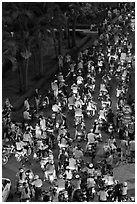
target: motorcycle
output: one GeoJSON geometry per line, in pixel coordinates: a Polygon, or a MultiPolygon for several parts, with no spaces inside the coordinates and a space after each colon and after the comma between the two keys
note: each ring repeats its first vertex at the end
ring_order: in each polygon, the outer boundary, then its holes
{"type": "Polygon", "coordinates": [[[2,152],[2,165],[6,165],[7,164],[9,159],[11,155],[15,153],[15,147],[13,146],[9,147],[3,147],[2,152]]]}
{"type": "Polygon", "coordinates": [[[86,110],[86,113],[88,117],[92,117],[95,116],[95,115],[97,108],[95,104],[91,102],[88,102],[86,110]]]}
{"type": "Polygon", "coordinates": [[[23,159],[25,163],[26,162],[28,161],[28,158],[31,154],[31,147],[29,144],[28,149],[26,149],[24,148],[21,152],[17,151],[15,153],[15,157],[18,163],[19,162],[23,162],[23,159]]]}

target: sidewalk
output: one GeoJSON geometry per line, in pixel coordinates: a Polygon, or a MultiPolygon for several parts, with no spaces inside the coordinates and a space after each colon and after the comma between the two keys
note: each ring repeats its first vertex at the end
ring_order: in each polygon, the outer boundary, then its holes
{"type": "MultiPolygon", "coordinates": [[[[24,94],[20,96],[17,92],[18,86],[18,73],[14,73],[12,72],[7,74],[6,78],[3,79],[3,87],[2,85],[3,94],[2,99],[3,97],[3,104],[6,97],[9,97],[11,102],[15,109],[14,113],[13,111],[13,116],[14,120],[16,117],[19,121],[21,116],[22,118],[22,111],[23,103],[26,97],[32,98],[35,88],[37,87],[39,90],[44,89],[44,91],[45,93],[48,89],[50,81],[53,79],[58,70],[58,62],[51,56],[52,57],[47,56],[49,57],[45,57],[44,64],[45,70],[43,78],[39,80],[34,80],[32,76],[30,77],[29,82],[28,91],[24,94]]],[[[73,56],[71,57],[76,57],[80,49],[92,39],[92,35],[90,34],[89,34],[86,36],[77,43],[78,45],[78,46],[73,48],[73,49],[68,51],[67,49],[65,50],[64,48],[63,53],[64,56],[66,52],[68,52],[73,56]]],[[[31,62],[30,67],[34,66],[33,65],[31,62]]],[[[30,73],[30,75],[33,75],[33,73],[30,73]]],[[[30,72],[34,72],[32,71],[30,70],[30,72]]]]}

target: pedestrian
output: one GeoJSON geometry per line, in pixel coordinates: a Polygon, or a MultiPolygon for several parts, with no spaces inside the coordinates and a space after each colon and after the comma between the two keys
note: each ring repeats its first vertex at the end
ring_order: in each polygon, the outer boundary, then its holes
{"type": "Polygon", "coordinates": [[[133,139],[134,140],[130,140],[129,143],[129,147],[128,148],[129,150],[130,162],[133,163],[135,159],[135,140],[133,139]]]}
{"type": "Polygon", "coordinates": [[[20,200],[21,198],[20,202],[29,202],[31,197],[31,193],[28,183],[23,182],[25,183],[23,183],[23,188],[21,192],[21,195],[20,200]]]}
{"type": "Polygon", "coordinates": [[[38,88],[36,88],[34,93],[35,103],[37,114],[39,110],[40,98],[41,96],[39,94],[38,88]]]}
{"type": "Polygon", "coordinates": [[[29,112],[30,108],[29,99],[30,98],[26,97],[24,102],[24,106],[25,110],[28,110],[29,112]]]}
{"type": "Polygon", "coordinates": [[[63,67],[63,57],[64,56],[60,55],[58,57],[58,63],[59,71],[62,71],[63,67]]]}

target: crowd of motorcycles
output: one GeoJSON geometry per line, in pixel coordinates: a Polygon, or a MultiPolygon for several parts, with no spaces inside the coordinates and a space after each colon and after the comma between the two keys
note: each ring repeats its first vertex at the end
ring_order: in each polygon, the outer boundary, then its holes
{"type": "MultiPolygon", "coordinates": [[[[118,181],[109,182],[105,176],[108,175],[113,177],[113,168],[107,164],[107,159],[111,156],[115,156],[118,152],[119,147],[115,138],[115,134],[120,140],[124,138],[128,143],[134,139],[135,129],[135,113],[134,100],[129,100],[128,93],[131,80],[131,74],[134,70],[134,59],[132,45],[129,39],[129,35],[131,28],[121,31],[127,26],[134,15],[134,11],[131,10],[127,16],[127,8],[121,13],[122,19],[118,18],[114,25],[110,23],[111,17],[110,12],[103,24],[104,33],[99,36],[98,45],[93,45],[80,52],[75,62],[68,53],[63,57],[63,66],[59,66],[59,72],[56,77],[52,82],[47,95],[43,97],[39,97],[38,109],[36,110],[35,106],[31,107],[27,110],[31,116],[22,123],[16,123],[11,120],[11,115],[14,109],[7,98],[3,110],[3,138],[11,143],[8,147],[3,144],[2,157],[2,164],[6,165],[13,154],[17,161],[21,163],[24,168],[26,162],[30,162],[30,157],[39,163],[44,175],[44,182],[48,181],[53,187],[47,192],[42,191],[40,195],[49,195],[49,201],[54,201],[53,196],[57,193],[59,202],[78,201],[76,202],[93,201],[98,192],[105,188],[108,194],[107,200],[115,202],[134,201],[134,198],[129,198],[128,195],[122,195],[122,184],[118,181]],[[104,159],[99,163],[95,160],[98,144],[103,143],[103,131],[109,135],[109,139],[105,142],[103,150],[104,159]],[[75,132],[74,138],[72,138],[67,123],[67,117],[69,113],[73,121],[73,125],[75,132]],[[85,119],[94,119],[90,132],[87,134],[85,119]],[[88,188],[87,183],[88,177],[93,179],[95,184],[88,188]],[[54,149],[58,149],[58,164],[55,166],[55,161],[54,149]],[[64,187],[60,187],[57,183],[57,179],[62,179],[65,183],[64,187]],[[97,86],[97,80],[100,80],[98,97],[95,98],[97,86]],[[43,113],[50,109],[50,116],[46,117],[43,113]],[[81,142],[85,142],[87,148],[83,149],[81,146],[81,142]],[[90,157],[90,162],[85,162],[83,157],[90,157]],[[113,81],[116,81],[117,87],[113,91],[113,81]],[[111,96],[115,93],[116,102],[113,102],[111,96]],[[63,75],[63,69],[68,69],[67,75],[63,75]],[[92,140],[88,136],[91,132],[93,136],[92,140]],[[77,187],[72,183],[76,179],[77,187]],[[22,147],[18,149],[18,144],[22,147]],[[123,129],[123,135],[120,133],[123,129]]],[[[17,192],[21,193],[24,184],[18,182],[17,192]]],[[[128,155],[127,162],[133,161],[135,155],[133,153],[128,155]]],[[[35,176],[32,171],[32,177],[27,181],[30,185],[34,180],[35,176]]]]}

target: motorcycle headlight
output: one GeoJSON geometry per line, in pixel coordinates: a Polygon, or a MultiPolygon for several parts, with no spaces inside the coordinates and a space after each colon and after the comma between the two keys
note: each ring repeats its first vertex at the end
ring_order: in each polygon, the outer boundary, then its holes
{"type": "Polygon", "coordinates": [[[18,154],[15,154],[16,159],[18,156],[18,154]]]}

